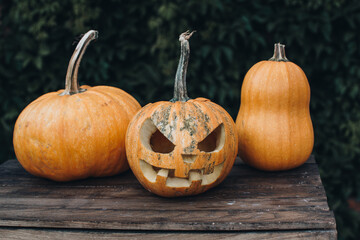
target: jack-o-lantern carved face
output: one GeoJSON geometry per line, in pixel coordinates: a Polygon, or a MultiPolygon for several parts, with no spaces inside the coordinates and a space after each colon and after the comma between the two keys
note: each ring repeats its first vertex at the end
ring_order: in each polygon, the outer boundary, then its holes
{"type": "Polygon", "coordinates": [[[220,183],[227,175],[231,169],[237,153],[237,139],[234,122],[227,112],[219,106],[204,98],[199,98],[185,102],[178,101],[174,103],[170,102],[160,102],[145,106],[135,117],[129,126],[126,143],[128,160],[131,168],[142,185],[150,191],[162,196],[178,196],[198,194],[220,183]]]}
{"type": "Polygon", "coordinates": [[[186,74],[190,51],[188,40],[193,33],[185,32],[178,37],[181,44],[181,55],[175,79],[174,98],[168,102],[159,102],[147,105],[138,112],[129,125],[126,138],[126,152],[130,167],[141,184],[150,191],[159,195],[169,197],[199,194],[220,183],[231,170],[237,154],[237,136],[234,122],[228,113],[218,105],[204,98],[198,98],[193,100],[188,98],[186,88],[186,74]]]}

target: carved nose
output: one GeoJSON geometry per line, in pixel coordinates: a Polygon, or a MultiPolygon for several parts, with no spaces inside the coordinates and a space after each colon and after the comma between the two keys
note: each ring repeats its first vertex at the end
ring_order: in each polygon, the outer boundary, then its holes
{"type": "Polygon", "coordinates": [[[194,163],[196,159],[197,156],[196,155],[188,154],[181,154],[184,162],[187,163],[194,163]]]}

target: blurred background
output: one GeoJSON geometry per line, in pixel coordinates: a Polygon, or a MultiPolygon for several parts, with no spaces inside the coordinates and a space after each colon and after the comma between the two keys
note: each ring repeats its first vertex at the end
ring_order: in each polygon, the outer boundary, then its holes
{"type": "Polygon", "coordinates": [[[68,62],[75,47],[72,43],[75,37],[91,29],[99,30],[99,39],[89,47],[83,59],[79,72],[80,84],[116,86],[130,93],[142,104],[172,98],[174,78],[179,56],[178,35],[188,29],[198,31],[190,40],[191,54],[187,78],[189,96],[193,98],[200,96],[209,98],[223,106],[235,120],[240,104],[240,91],[243,79],[248,69],[257,62],[272,57],[274,43],[280,42],[286,45],[287,57],[302,68],[308,77],[312,92],[311,112],[315,133],[315,144],[314,151],[330,206],[335,214],[340,239],[359,239],[360,229],[360,74],[360,0],[268,0],[207,1],[203,0],[175,1],[155,0],[123,1],[119,0],[99,1],[71,0],[56,1],[46,0],[1,0],[0,8],[0,162],[15,157],[12,145],[12,133],[15,120],[23,108],[42,94],[64,88],[64,82],[68,62]]]}

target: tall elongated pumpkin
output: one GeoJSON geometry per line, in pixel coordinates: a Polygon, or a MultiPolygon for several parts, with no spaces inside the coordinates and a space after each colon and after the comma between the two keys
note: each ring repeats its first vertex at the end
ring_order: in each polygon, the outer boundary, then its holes
{"type": "Polygon", "coordinates": [[[79,87],[77,79],[79,64],[87,46],[98,35],[97,31],[91,30],[85,34],[79,42],[70,60],[66,77],[65,90],[48,93],[40,97],[27,106],[19,116],[15,124],[13,140],[14,148],[17,159],[26,170],[34,175],[58,181],[66,181],[90,177],[109,176],[125,171],[129,168],[126,158],[125,147],[125,135],[128,124],[134,114],[141,108],[139,104],[132,96],[117,88],[105,86],[90,87],[86,86],[79,87]]]}
{"type": "Polygon", "coordinates": [[[243,82],[241,93],[241,104],[236,123],[239,139],[239,154],[244,161],[250,165],[259,169],[270,171],[285,170],[297,167],[304,163],[311,154],[314,142],[313,129],[309,111],[310,95],[310,89],[307,78],[301,68],[287,59],[285,55],[285,46],[280,44],[275,44],[274,56],[267,61],[262,61],[254,65],[247,73],[243,82]]]}
{"type": "Polygon", "coordinates": [[[230,116],[223,108],[207,99],[203,98],[190,99],[187,95],[186,84],[186,75],[190,51],[188,40],[193,33],[185,32],[180,35],[179,40],[181,44],[181,55],[175,79],[174,98],[169,101],[165,101],[148,104],[137,113],[129,125],[127,132],[126,143],[127,155],[131,169],[141,184],[148,190],[161,196],[170,197],[182,196],[199,194],[217,185],[224,180],[230,171],[237,155],[237,137],[235,124],[230,116]]]}

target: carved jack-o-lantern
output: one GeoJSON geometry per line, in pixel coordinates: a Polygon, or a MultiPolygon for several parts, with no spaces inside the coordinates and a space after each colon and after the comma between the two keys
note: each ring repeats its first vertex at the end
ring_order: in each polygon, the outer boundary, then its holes
{"type": "Polygon", "coordinates": [[[193,33],[186,32],[180,35],[181,49],[181,56],[175,80],[174,98],[168,102],[164,101],[147,105],[134,117],[129,126],[126,139],[126,147],[129,164],[136,177],[145,188],[156,194],[167,197],[191,195],[199,194],[220,183],[227,176],[233,165],[237,152],[237,138],[235,125],[231,117],[223,108],[207,99],[203,98],[191,99],[187,97],[185,77],[189,55],[189,45],[188,40],[193,33]]]}

